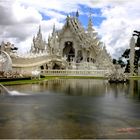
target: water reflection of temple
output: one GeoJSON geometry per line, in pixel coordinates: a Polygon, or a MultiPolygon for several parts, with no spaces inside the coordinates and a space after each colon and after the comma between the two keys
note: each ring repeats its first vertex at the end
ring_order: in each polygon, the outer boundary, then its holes
{"type": "Polygon", "coordinates": [[[105,90],[106,87],[102,85],[105,85],[107,81],[101,80],[96,80],[96,81],[92,79],[66,79],[68,80],[64,79],[57,79],[55,80],[51,80],[44,83],[42,83],[42,87],[46,88],[47,89],[50,91],[55,91],[59,93],[65,93],[71,95],[93,95],[98,94],[98,95],[102,94],[105,90]]]}
{"type": "Polygon", "coordinates": [[[130,82],[129,85],[129,95],[133,97],[139,98],[140,100],[140,80],[132,80],[132,79],[128,82],[130,82]]]}
{"type": "Polygon", "coordinates": [[[102,80],[86,79],[55,79],[57,80],[52,80],[45,82],[47,83],[42,83],[42,86],[50,91],[55,91],[59,93],[65,93],[71,95],[96,95],[104,94],[107,96],[113,96],[114,94],[114,97],[122,96],[139,97],[140,99],[140,81],[136,80],[130,80],[129,83],[111,84],[109,84],[106,80],[102,80]],[[78,90],[75,90],[76,89],[78,90]]]}

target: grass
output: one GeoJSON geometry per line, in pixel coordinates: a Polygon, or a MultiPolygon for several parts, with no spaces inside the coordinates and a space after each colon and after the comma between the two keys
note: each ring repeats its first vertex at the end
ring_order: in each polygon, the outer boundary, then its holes
{"type": "Polygon", "coordinates": [[[129,79],[136,80],[140,80],[140,76],[130,76],[129,79]]]}
{"type": "Polygon", "coordinates": [[[8,81],[0,82],[0,84],[7,85],[14,85],[25,84],[36,83],[42,81],[44,79],[39,79],[41,80],[22,80],[8,81]]]}
{"type": "Polygon", "coordinates": [[[23,80],[25,79],[21,80],[17,80],[7,81],[0,81],[0,84],[7,85],[12,85],[27,84],[31,84],[38,83],[45,80],[58,79],[106,79],[104,77],[90,76],[45,76],[44,78],[36,79],[23,80]]]}
{"type": "Polygon", "coordinates": [[[32,84],[41,82],[42,81],[52,79],[54,78],[48,77],[43,77],[45,78],[35,79],[25,79],[27,80],[24,79],[18,80],[4,81],[0,81],[0,84],[7,85],[13,85],[26,84],[31,84],[32,82],[32,84]]]}
{"type": "MultiPolygon", "coordinates": [[[[104,77],[94,76],[46,76],[43,78],[38,79],[34,79],[24,80],[25,79],[21,80],[9,81],[2,81],[4,82],[0,81],[1,84],[6,85],[12,85],[27,84],[31,84],[38,83],[45,80],[58,79],[108,79],[104,77]]],[[[131,76],[133,77],[129,77],[129,79],[135,80],[139,80],[140,78],[140,76],[131,76]]]]}

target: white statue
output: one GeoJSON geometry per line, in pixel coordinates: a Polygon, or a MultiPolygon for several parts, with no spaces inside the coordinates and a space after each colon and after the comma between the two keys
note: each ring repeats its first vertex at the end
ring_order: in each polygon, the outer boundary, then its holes
{"type": "Polygon", "coordinates": [[[134,71],[134,64],[135,50],[135,40],[133,36],[132,36],[130,40],[130,72],[133,77],[134,71]]]}

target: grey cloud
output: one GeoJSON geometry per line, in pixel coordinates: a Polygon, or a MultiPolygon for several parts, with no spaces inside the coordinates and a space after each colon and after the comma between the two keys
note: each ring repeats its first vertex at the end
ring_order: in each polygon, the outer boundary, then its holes
{"type": "Polygon", "coordinates": [[[27,18],[22,21],[22,23],[29,24],[31,23],[36,24],[37,23],[38,25],[40,21],[38,19],[31,16],[27,18]]]}
{"type": "Polygon", "coordinates": [[[22,24],[24,25],[21,25],[11,26],[7,28],[7,32],[5,36],[5,38],[16,38],[17,41],[22,41],[27,40],[25,39],[32,35],[34,29],[31,27],[33,25],[27,25],[29,26],[22,24]]]}
{"type": "Polygon", "coordinates": [[[6,25],[4,26],[9,25],[13,25],[23,23],[21,24],[26,23],[26,24],[33,23],[39,23],[41,19],[40,19],[37,17],[31,15],[26,17],[26,18],[19,21],[15,16],[14,12],[13,11],[14,7],[13,6],[15,1],[11,0],[1,0],[0,3],[0,25],[6,25]]]}
{"type": "Polygon", "coordinates": [[[2,27],[4,26],[0,26],[0,36],[1,40],[0,38],[1,42],[3,40],[14,40],[16,44],[17,43],[24,41],[29,37],[34,35],[36,30],[35,29],[37,28],[38,24],[33,24],[35,25],[31,24],[27,24],[29,25],[24,24],[20,24],[18,25],[13,25],[5,27],[4,30],[2,27]]]}
{"type": "Polygon", "coordinates": [[[11,6],[7,5],[8,6],[4,5],[3,6],[0,2],[0,25],[8,25],[15,24],[15,22],[12,9],[11,6]]]}
{"type": "Polygon", "coordinates": [[[40,23],[40,17],[32,16],[33,14],[28,13],[30,14],[28,16],[21,20],[18,20],[14,13],[13,9],[13,5],[15,1],[11,0],[1,0],[0,3],[0,40],[10,40],[12,39],[17,41],[15,42],[25,41],[28,37],[33,35],[34,29],[34,27],[40,23]]]}
{"type": "Polygon", "coordinates": [[[117,60],[120,56],[121,58],[121,56],[125,50],[126,48],[126,46],[122,46],[121,48],[114,48],[114,53],[112,54],[113,58],[117,58],[117,60]]]}

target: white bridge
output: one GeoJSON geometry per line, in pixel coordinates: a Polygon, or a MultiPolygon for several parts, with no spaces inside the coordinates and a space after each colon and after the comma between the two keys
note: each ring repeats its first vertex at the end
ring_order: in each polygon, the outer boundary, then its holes
{"type": "Polygon", "coordinates": [[[44,70],[42,71],[41,72],[41,73],[47,76],[95,76],[104,77],[109,74],[109,71],[107,70],[44,70]]]}

